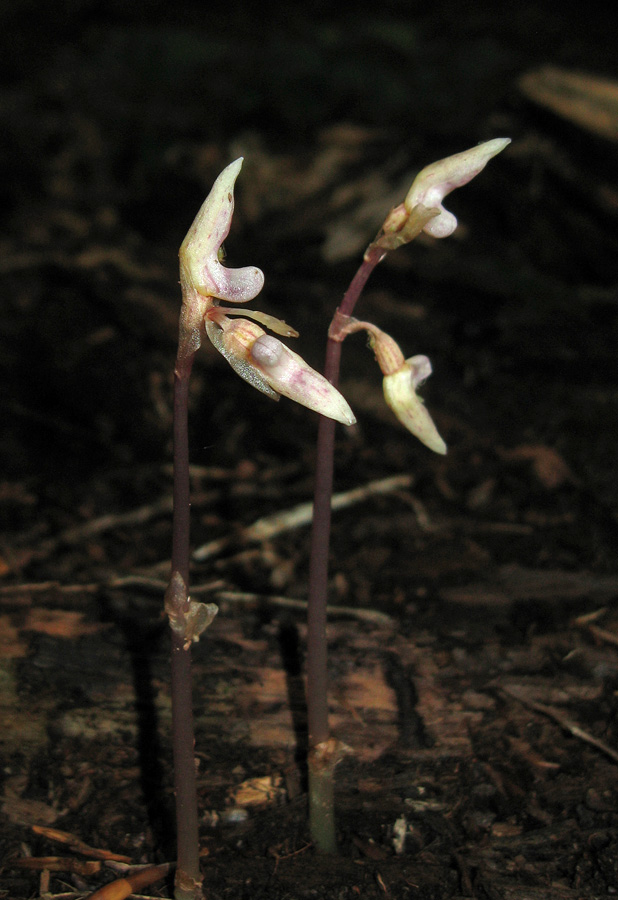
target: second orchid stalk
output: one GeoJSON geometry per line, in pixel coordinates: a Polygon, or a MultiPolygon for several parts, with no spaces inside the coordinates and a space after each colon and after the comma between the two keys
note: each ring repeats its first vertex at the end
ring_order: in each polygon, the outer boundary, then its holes
{"type": "MultiPolygon", "coordinates": [[[[467,183],[484,168],[487,162],[505,148],[511,140],[500,137],[428,166],[418,174],[403,202],[389,213],[375,239],[366,250],[362,262],[332,320],[327,343],[324,376],[334,387],[338,386],[342,342],[348,335],[363,330],[368,333],[370,346],[382,371],[385,400],[402,424],[430,449],[439,454],[446,454],[446,446],[416,391],[431,373],[431,365],[426,356],[416,356],[406,360],[396,342],[374,324],[355,319],[352,314],[371,273],[389,252],[411,241],[423,231],[437,238],[447,237],[456,229],[457,219],[441,205],[444,197],[454,189],[467,183]]],[[[326,627],[327,621],[328,575],[335,440],[335,422],[321,417],[318,428],[312,532],[310,554],[307,653],[309,816],[311,838],[319,851],[331,853],[337,851],[334,805],[334,770],[349,748],[331,736],[328,717],[328,667],[326,627]]]]}

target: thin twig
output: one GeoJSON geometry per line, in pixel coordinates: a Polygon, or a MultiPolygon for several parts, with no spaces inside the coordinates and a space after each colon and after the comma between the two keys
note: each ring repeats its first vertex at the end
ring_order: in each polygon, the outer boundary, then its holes
{"type": "Polygon", "coordinates": [[[37,825],[32,825],[31,828],[34,833],[41,836],[50,841],[67,846],[72,850],[86,856],[99,860],[106,860],[118,862],[125,864],[131,864],[131,858],[121,854],[117,854],[111,851],[100,848],[93,847],[84,842],[74,834],[50,827],[37,825]]]}
{"type": "Polygon", "coordinates": [[[36,547],[23,550],[15,549],[13,569],[20,569],[27,565],[34,560],[40,561],[46,559],[62,547],[75,545],[93,537],[117,528],[139,525],[163,515],[169,515],[172,510],[172,499],[169,495],[154,503],[146,505],[122,514],[107,514],[64,530],[54,537],[40,541],[36,547]]]}
{"type": "MultiPolygon", "coordinates": [[[[140,576],[126,576],[111,579],[107,581],[65,585],[56,581],[51,581],[12,585],[0,587],[0,597],[19,596],[25,594],[40,594],[52,591],[63,595],[78,594],[96,594],[102,590],[138,590],[158,596],[168,587],[166,581],[140,576]]],[[[210,594],[216,601],[244,604],[258,604],[265,603],[278,607],[302,611],[307,610],[307,601],[280,596],[226,590],[223,578],[191,586],[191,596],[210,594]]],[[[328,615],[345,617],[393,628],[394,618],[377,610],[328,605],[328,615]]]]}
{"type": "MultiPolygon", "coordinates": [[[[215,598],[221,602],[245,603],[250,604],[267,603],[278,607],[302,611],[307,611],[307,601],[275,595],[264,595],[246,592],[226,591],[216,591],[215,598]]],[[[395,623],[392,617],[379,611],[370,609],[358,609],[350,607],[329,605],[327,608],[329,615],[351,618],[387,627],[393,627],[395,623]]]]}
{"type": "Polygon", "coordinates": [[[598,621],[600,618],[604,617],[607,612],[607,607],[601,607],[592,611],[578,616],[573,620],[573,624],[579,627],[587,627],[590,623],[598,621]]]}
{"type": "Polygon", "coordinates": [[[590,613],[579,616],[574,620],[574,624],[578,627],[586,631],[598,640],[610,644],[614,646],[618,646],[618,634],[603,628],[594,623],[607,613],[607,607],[603,607],[590,613]]]}
{"type": "Polygon", "coordinates": [[[606,755],[614,762],[618,764],[618,752],[613,749],[607,744],[583,729],[575,722],[569,719],[553,708],[528,699],[519,694],[518,692],[502,686],[501,690],[509,696],[515,699],[525,706],[550,718],[571,735],[592,746],[606,755]]]}
{"type": "Polygon", "coordinates": [[[606,643],[608,643],[614,646],[618,646],[618,635],[614,633],[595,625],[591,624],[588,627],[589,633],[597,639],[606,643]]]}
{"type": "MultiPolygon", "coordinates": [[[[305,502],[289,509],[276,512],[268,516],[262,517],[233,535],[209,542],[193,551],[193,560],[200,562],[218,555],[230,546],[240,543],[261,542],[311,523],[313,516],[313,503],[305,502]]],[[[410,488],[415,481],[412,475],[399,475],[369,482],[352,490],[332,495],[331,509],[335,511],[346,508],[363,501],[371,496],[385,494],[410,488]]]]}
{"type": "MultiPolygon", "coordinates": [[[[42,542],[34,549],[15,551],[16,561],[13,569],[22,568],[34,559],[40,561],[50,556],[63,546],[72,546],[112,530],[140,525],[172,512],[172,497],[166,496],[151,504],[147,504],[123,514],[107,514],[65,530],[55,537],[42,542]]],[[[193,554],[193,560],[201,562],[218,555],[231,546],[241,543],[258,543],[294,529],[310,524],[313,516],[313,503],[305,502],[291,508],[262,517],[233,535],[209,542],[196,549],[193,554]]],[[[123,579],[112,579],[104,584],[62,585],[53,581],[0,587],[0,595],[31,592],[41,592],[55,588],[64,593],[80,590],[94,592],[104,586],[112,589],[130,587],[158,590],[165,589],[167,582],[143,576],[127,576],[123,579]]],[[[409,489],[415,481],[411,475],[399,475],[369,482],[352,490],[332,495],[332,510],[337,511],[361,502],[371,496],[409,489]]],[[[215,491],[191,498],[193,507],[210,502],[219,495],[215,491]]],[[[152,571],[162,571],[170,567],[169,559],[152,566],[152,571]]]]}
{"type": "MultiPolygon", "coordinates": [[[[166,590],[167,582],[160,579],[137,575],[110,578],[100,582],[66,584],[56,581],[50,581],[14,584],[0,587],[0,597],[7,596],[17,596],[25,594],[39,594],[53,591],[63,595],[76,594],[95,594],[102,590],[122,590],[129,589],[149,593],[153,593],[160,597],[161,592],[166,590]]],[[[192,595],[210,593],[224,586],[224,580],[218,579],[193,586],[191,590],[192,595]]]]}
{"type": "Polygon", "coordinates": [[[134,893],[134,889],[148,886],[166,877],[173,868],[171,864],[166,863],[156,866],[149,866],[129,874],[124,878],[119,879],[104,886],[88,896],[87,900],[123,900],[134,893]]]}
{"type": "MultiPolygon", "coordinates": [[[[138,526],[171,513],[173,508],[172,496],[166,496],[153,503],[144,505],[124,513],[108,513],[64,530],[54,537],[40,541],[36,547],[23,550],[18,549],[14,550],[15,561],[12,568],[17,569],[22,568],[34,560],[40,561],[46,559],[62,547],[74,546],[95,537],[113,530],[138,526]]],[[[210,504],[219,496],[218,492],[212,491],[207,493],[194,496],[192,502],[194,506],[210,504]]]]}

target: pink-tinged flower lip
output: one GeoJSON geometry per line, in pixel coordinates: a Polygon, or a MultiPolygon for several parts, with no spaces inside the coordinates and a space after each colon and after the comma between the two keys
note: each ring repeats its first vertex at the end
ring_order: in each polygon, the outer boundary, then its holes
{"type": "Polygon", "coordinates": [[[300,357],[277,338],[267,334],[256,322],[241,318],[232,320],[223,315],[206,316],[206,328],[211,341],[228,361],[237,374],[257,389],[274,399],[284,396],[314,411],[347,425],[354,424],[356,420],[351,409],[339,391],[300,357]]]}

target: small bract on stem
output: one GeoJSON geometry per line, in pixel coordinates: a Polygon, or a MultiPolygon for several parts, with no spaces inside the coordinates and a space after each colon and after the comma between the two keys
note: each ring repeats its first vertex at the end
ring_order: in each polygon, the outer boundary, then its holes
{"type": "MultiPolygon", "coordinates": [[[[431,365],[426,356],[415,356],[406,360],[395,341],[371,323],[357,321],[352,315],[362,291],[375,267],[391,251],[411,241],[423,231],[440,239],[453,233],[458,221],[442,204],[444,197],[454,189],[465,184],[481,171],[489,160],[507,146],[509,139],[495,139],[426,167],[415,179],[403,203],[391,210],[374,241],[369,245],[332,321],[327,342],[324,373],[330,384],[338,385],[342,343],[346,336],[360,330],[365,330],[384,376],[383,386],[386,402],[404,426],[434,452],[445,454],[446,446],[415,389],[431,374],[431,365]]],[[[309,817],[312,840],[319,850],[332,853],[337,849],[334,811],[334,770],[342,755],[342,748],[330,735],[328,719],[326,622],[327,618],[328,574],[335,437],[335,422],[321,417],[318,428],[313,516],[310,556],[307,655],[307,691],[309,742],[308,766],[309,776],[309,817]]]]}

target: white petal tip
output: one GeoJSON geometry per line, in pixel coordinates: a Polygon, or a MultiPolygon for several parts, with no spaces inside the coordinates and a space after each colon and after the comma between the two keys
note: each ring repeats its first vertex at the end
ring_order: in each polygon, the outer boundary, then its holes
{"type": "Polygon", "coordinates": [[[496,138],[486,142],[480,146],[485,146],[487,152],[493,156],[500,152],[511,143],[512,138],[496,138]]]}
{"type": "Polygon", "coordinates": [[[438,454],[443,455],[447,455],[447,446],[443,440],[440,437],[439,440],[432,443],[427,443],[426,446],[433,451],[438,454]]]}
{"type": "Polygon", "coordinates": [[[349,413],[345,413],[340,417],[335,420],[343,424],[347,426],[351,426],[357,423],[357,420],[353,413],[352,414],[351,409],[349,413]]]}

